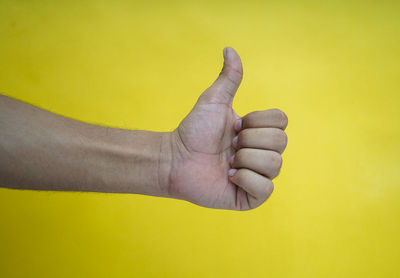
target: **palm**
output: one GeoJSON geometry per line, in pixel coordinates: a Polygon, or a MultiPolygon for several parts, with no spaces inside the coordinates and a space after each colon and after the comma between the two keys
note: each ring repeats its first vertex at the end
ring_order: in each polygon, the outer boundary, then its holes
{"type": "Polygon", "coordinates": [[[232,109],[223,104],[205,104],[203,105],[197,105],[191,113],[184,119],[175,132],[176,133],[181,154],[177,164],[173,169],[171,184],[172,191],[176,192],[178,197],[203,206],[218,208],[226,208],[235,209],[239,206],[244,206],[247,200],[245,192],[228,180],[229,160],[235,150],[230,146],[235,133],[233,127],[235,121],[238,117],[232,109]]]}
{"type": "Polygon", "coordinates": [[[239,117],[232,108],[232,99],[240,83],[242,70],[241,61],[235,52],[229,62],[224,64],[224,68],[215,83],[204,92],[192,110],[174,132],[174,147],[179,155],[173,160],[170,184],[170,190],[174,198],[184,199],[203,206],[215,208],[235,209],[248,208],[249,204],[246,192],[228,180],[228,172],[230,165],[229,159],[235,152],[232,146],[232,140],[235,135],[234,124],[239,117]]]}

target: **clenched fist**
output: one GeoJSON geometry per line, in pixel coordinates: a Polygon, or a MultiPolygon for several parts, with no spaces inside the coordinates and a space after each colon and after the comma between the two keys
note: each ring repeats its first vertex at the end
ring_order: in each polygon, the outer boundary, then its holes
{"type": "Polygon", "coordinates": [[[89,124],[55,114],[5,96],[0,96],[0,187],[20,189],[82,191],[118,193],[132,193],[175,198],[189,201],[205,207],[235,210],[248,210],[258,207],[269,197],[273,190],[272,179],[278,175],[282,162],[281,154],[286,147],[287,139],[284,129],[287,125],[287,116],[278,109],[252,112],[240,118],[232,108],[232,101],[242,79],[242,66],[240,58],[232,48],[224,48],[224,66],[218,78],[199,98],[192,110],[173,132],[158,132],[138,130],[126,130],[89,124]]]}
{"type": "Polygon", "coordinates": [[[217,79],[199,98],[192,110],[180,124],[171,134],[171,142],[172,158],[168,184],[168,193],[170,197],[186,200],[205,207],[235,210],[248,210],[260,206],[271,194],[273,190],[272,180],[278,175],[282,164],[282,159],[281,155],[287,145],[287,137],[284,131],[288,122],[287,116],[281,111],[277,109],[253,112],[241,117],[236,114],[232,107],[233,98],[241,82],[243,73],[241,60],[237,53],[231,48],[227,47],[224,51],[224,63],[222,71],[217,79]]]}

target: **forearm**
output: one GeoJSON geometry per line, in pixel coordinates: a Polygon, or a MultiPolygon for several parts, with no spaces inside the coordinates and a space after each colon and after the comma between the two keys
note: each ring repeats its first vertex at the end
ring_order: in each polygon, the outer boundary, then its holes
{"type": "Polygon", "coordinates": [[[112,192],[123,193],[134,193],[158,196],[168,196],[168,181],[171,156],[170,149],[170,134],[160,132],[136,131],[112,128],[93,125],[66,118],[4,96],[0,96],[0,186],[11,188],[26,189],[78,191],[112,192]]]}

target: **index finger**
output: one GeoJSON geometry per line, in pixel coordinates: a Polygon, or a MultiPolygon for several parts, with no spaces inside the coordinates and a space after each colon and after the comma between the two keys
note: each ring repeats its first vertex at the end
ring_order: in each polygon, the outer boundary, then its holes
{"type": "Polygon", "coordinates": [[[284,130],[287,126],[288,122],[288,118],[284,112],[278,109],[268,109],[270,110],[259,111],[255,111],[248,114],[242,117],[241,129],[252,128],[260,128],[269,127],[278,128],[284,130]]]}

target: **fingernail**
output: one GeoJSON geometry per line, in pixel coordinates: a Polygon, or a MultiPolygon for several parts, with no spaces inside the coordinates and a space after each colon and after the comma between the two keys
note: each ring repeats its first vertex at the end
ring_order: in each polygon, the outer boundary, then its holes
{"type": "Polygon", "coordinates": [[[235,154],[231,156],[230,160],[230,164],[233,165],[235,156],[235,154]]]}
{"type": "Polygon", "coordinates": [[[235,122],[234,127],[235,131],[240,131],[242,127],[242,119],[239,119],[235,122]]]}
{"type": "Polygon", "coordinates": [[[228,47],[225,47],[223,50],[224,59],[228,59],[229,55],[229,51],[228,47]]]}
{"type": "Polygon", "coordinates": [[[232,144],[234,148],[237,148],[238,136],[235,136],[232,141],[232,144]]]}
{"type": "Polygon", "coordinates": [[[237,169],[230,169],[228,172],[229,176],[233,176],[237,171],[237,169]]]}

